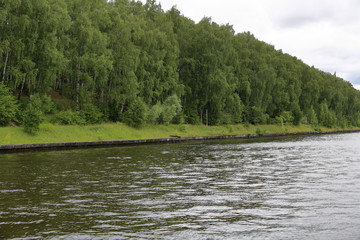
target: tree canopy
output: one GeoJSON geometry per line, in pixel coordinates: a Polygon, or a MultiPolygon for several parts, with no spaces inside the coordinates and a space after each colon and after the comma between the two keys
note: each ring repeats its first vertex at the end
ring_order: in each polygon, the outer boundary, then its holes
{"type": "MultiPolygon", "coordinates": [[[[147,109],[150,122],[157,118],[154,114],[169,105],[169,99],[175,99],[180,105],[173,111],[168,111],[171,116],[164,116],[167,123],[176,113],[188,123],[205,123],[205,112],[208,112],[208,124],[253,123],[272,123],[285,120],[294,124],[305,123],[329,126],[338,125],[358,125],[360,117],[360,92],[352,87],[350,83],[336,76],[307,65],[295,57],[288,55],[268,44],[257,39],[250,32],[236,33],[231,25],[220,25],[205,17],[198,24],[184,16],[174,7],[166,12],[153,0],[148,0],[146,4],[136,1],[120,0],[0,0],[0,87],[5,84],[20,101],[23,97],[54,91],[73,101],[73,111],[83,111],[93,105],[100,110],[103,120],[122,121],[129,118],[130,112],[140,101],[147,109]]],[[[166,114],[166,110],[161,110],[162,114],[166,114]]],[[[2,123],[9,121],[8,117],[2,123]]],[[[13,116],[12,112],[6,115],[13,116]]]]}

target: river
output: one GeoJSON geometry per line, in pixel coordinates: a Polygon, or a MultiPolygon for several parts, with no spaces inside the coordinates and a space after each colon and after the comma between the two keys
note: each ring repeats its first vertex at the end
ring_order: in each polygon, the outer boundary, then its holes
{"type": "Polygon", "coordinates": [[[127,147],[9,154],[0,154],[0,239],[360,239],[360,133],[298,137],[245,141],[227,141],[127,147]]]}

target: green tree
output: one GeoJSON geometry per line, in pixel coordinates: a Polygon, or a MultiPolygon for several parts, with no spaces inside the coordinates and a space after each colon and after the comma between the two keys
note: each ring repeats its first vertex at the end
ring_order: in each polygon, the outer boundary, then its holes
{"type": "Polygon", "coordinates": [[[132,127],[139,128],[145,123],[146,111],[146,106],[144,102],[140,99],[137,99],[132,102],[127,110],[124,114],[123,120],[127,125],[132,127]]]}
{"type": "Polygon", "coordinates": [[[69,46],[65,51],[67,58],[70,60],[68,78],[69,87],[76,102],[77,110],[80,110],[82,104],[86,103],[88,98],[94,98],[96,92],[100,97],[100,102],[104,101],[106,87],[109,74],[113,67],[111,56],[111,52],[108,47],[108,37],[106,32],[110,25],[110,19],[106,10],[106,1],[100,0],[67,0],[68,9],[72,22],[69,32],[70,38],[69,46]]]}
{"type": "Polygon", "coordinates": [[[44,119],[43,113],[41,110],[42,102],[40,97],[38,93],[34,95],[30,96],[30,102],[26,109],[25,113],[24,114],[24,118],[22,124],[24,131],[30,134],[34,134],[40,130],[40,127],[39,127],[41,123],[44,119]]]}
{"type": "Polygon", "coordinates": [[[85,120],[86,123],[89,124],[94,124],[101,123],[102,121],[103,114],[99,109],[99,108],[90,103],[86,103],[83,107],[79,113],[80,117],[85,120]]]}
{"type": "Polygon", "coordinates": [[[0,82],[0,126],[5,126],[9,124],[15,117],[17,109],[17,106],[16,101],[14,97],[10,92],[10,91],[4,84],[0,82]]]}
{"type": "Polygon", "coordinates": [[[293,117],[293,121],[292,121],[294,125],[299,125],[301,121],[302,117],[302,112],[299,105],[297,103],[293,102],[292,103],[290,107],[291,112],[293,117]]]}
{"type": "Polygon", "coordinates": [[[156,124],[154,123],[159,123],[160,117],[163,111],[162,105],[159,103],[158,103],[154,105],[147,111],[146,118],[146,120],[151,123],[156,124]]]}
{"type": "Polygon", "coordinates": [[[165,124],[168,124],[174,120],[174,118],[180,114],[181,114],[182,110],[180,99],[175,95],[174,95],[167,98],[162,107],[162,111],[161,116],[162,119],[165,124]]]}

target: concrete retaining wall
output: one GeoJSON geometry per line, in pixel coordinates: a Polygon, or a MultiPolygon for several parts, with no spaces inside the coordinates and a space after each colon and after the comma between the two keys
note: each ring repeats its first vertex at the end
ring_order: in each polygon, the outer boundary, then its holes
{"type": "Polygon", "coordinates": [[[0,153],[11,152],[31,151],[38,150],[56,150],[63,149],[84,148],[105,147],[126,146],[135,145],[156,144],[179,143],[183,142],[200,141],[216,140],[229,139],[243,139],[266,138],[289,136],[318,135],[321,134],[334,134],[345,133],[360,132],[360,130],[341,130],[343,131],[319,132],[312,132],[290,133],[268,134],[257,134],[237,135],[215,136],[193,137],[174,137],[166,138],[150,139],[128,140],[95,141],[81,142],[46,143],[20,144],[0,145],[0,153]]]}

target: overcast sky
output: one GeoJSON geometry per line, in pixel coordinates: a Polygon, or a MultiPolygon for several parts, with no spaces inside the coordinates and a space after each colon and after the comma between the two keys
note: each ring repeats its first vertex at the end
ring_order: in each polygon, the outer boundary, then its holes
{"type": "Polygon", "coordinates": [[[238,33],[249,31],[258,39],[273,45],[284,52],[297,57],[309,65],[330,73],[336,72],[337,76],[341,77],[350,82],[358,89],[360,89],[360,0],[354,0],[240,0],[157,0],[165,11],[175,5],[183,15],[197,22],[201,20],[204,16],[209,17],[216,23],[233,25],[234,30],[238,33]]]}

